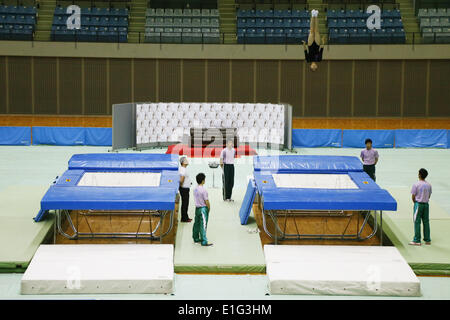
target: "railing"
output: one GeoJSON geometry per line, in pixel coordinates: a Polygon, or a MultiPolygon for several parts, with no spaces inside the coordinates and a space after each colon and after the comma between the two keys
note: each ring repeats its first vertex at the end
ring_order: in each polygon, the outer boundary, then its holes
{"type": "MultiPolygon", "coordinates": [[[[111,35],[105,35],[100,32],[95,32],[95,40],[87,41],[82,41],[83,37],[79,33],[75,31],[74,40],[54,40],[54,35],[51,36],[51,42],[71,42],[75,43],[84,42],[130,43],[175,44],[217,44],[224,45],[235,44],[242,45],[302,45],[302,40],[307,42],[307,34],[300,37],[290,37],[286,34],[278,36],[268,36],[260,37],[255,41],[256,37],[252,37],[245,35],[239,39],[235,33],[219,33],[219,37],[214,38],[215,42],[211,42],[211,37],[205,37],[204,34],[197,41],[187,42],[188,39],[193,37],[181,34],[181,41],[165,41],[164,33],[157,33],[159,38],[156,42],[154,37],[152,41],[146,40],[145,32],[128,32],[128,36],[127,41],[120,41],[123,35],[118,34],[113,36],[115,40],[104,40],[103,37],[111,37],[111,35]],[[231,43],[225,40],[232,38],[237,43],[231,43]],[[130,37],[137,40],[129,42],[130,37]]],[[[394,35],[389,33],[382,36],[384,42],[377,41],[377,37],[371,33],[368,37],[368,41],[364,42],[343,42],[345,41],[338,42],[331,38],[329,33],[323,35],[328,39],[325,46],[360,44],[358,45],[397,44],[407,44],[411,45],[420,44],[450,44],[450,38],[439,37],[439,33],[430,33],[424,38],[420,32],[405,32],[405,38],[400,41],[394,35]]],[[[13,38],[15,34],[11,32],[0,34],[0,40],[22,40],[13,38]]],[[[33,39],[32,41],[48,41],[46,40],[39,40],[33,39]]]]}

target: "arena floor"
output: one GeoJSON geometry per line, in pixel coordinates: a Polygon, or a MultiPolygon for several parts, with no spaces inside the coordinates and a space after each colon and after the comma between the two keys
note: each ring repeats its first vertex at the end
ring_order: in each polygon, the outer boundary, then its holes
{"type": "MultiPolygon", "coordinates": [[[[257,226],[254,218],[247,226],[240,226],[238,213],[245,190],[247,177],[252,173],[252,157],[242,157],[236,161],[236,176],[234,194],[235,203],[226,203],[221,200],[221,169],[216,169],[213,189],[213,170],[206,165],[211,159],[192,158],[189,171],[193,180],[198,171],[207,174],[207,183],[212,207],[208,231],[208,239],[214,243],[214,247],[204,248],[193,244],[191,238],[192,224],[178,224],[175,253],[176,282],[174,295],[95,295],[91,298],[150,299],[168,298],[183,299],[240,299],[280,298],[275,296],[267,296],[267,281],[264,275],[190,274],[183,273],[264,273],[264,257],[259,235],[254,232],[257,226]]],[[[418,275],[438,275],[442,277],[421,277],[423,299],[450,299],[450,278],[441,276],[450,275],[450,241],[446,238],[450,225],[450,199],[447,194],[450,189],[450,172],[447,168],[450,150],[446,149],[379,149],[380,159],[377,168],[377,183],[383,188],[388,189],[398,202],[398,212],[384,213],[383,228],[390,239],[418,275]],[[434,186],[430,208],[432,245],[419,247],[408,246],[413,231],[412,208],[409,191],[411,186],[417,179],[417,170],[424,166],[429,172],[428,181],[434,186]]],[[[55,177],[66,171],[68,158],[74,153],[107,152],[108,147],[76,147],[30,146],[26,147],[0,147],[0,235],[0,298],[20,298],[19,290],[21,276],[20,272],[27,266],[38,246],[52,230],[52,220],[36,223],[31,219],[38,213],[40,200],[55,177]]],[[[359,155],[359,149],[316,148],[312,149],[297,149],[298,154],[333,155],[359,155]]],[[[326,296],[283,296],[282,298],[302,299],[343,298],[326,296]]],[[[144,152],[166,152],[161,149],[152,149],[144,152]]],[[[71,296],[45,296],[49,298],[67,298],[71,296]]],[[[193,206],[189,212],[193,218],[193,206]]],[[[258,150],[261,155],[265,150],[258,150]]]]}

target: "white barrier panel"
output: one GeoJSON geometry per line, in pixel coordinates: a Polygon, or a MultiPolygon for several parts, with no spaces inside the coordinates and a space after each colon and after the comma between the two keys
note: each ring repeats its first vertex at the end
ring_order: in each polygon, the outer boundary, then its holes
{"type": "Polygon", "coordinates": [[[269,281],[270,294],[339,295],[363,295],[398,296],[420,296],[420,282],[408,264],[395,247],[365,246],[327,246],[305,245],[265,245],[264,250],[266,265],[266,270],[269,281]]]}
{"type": "Polygon", "coordinates": [[[192,127],[215,128],[227,128],[234,127],[239,128],[239,140],[244,143],[271,143],[281,145],[285,145],[285,126],[288,125],[290,130],[292,125],[285,123],[285,106],[280,104],[273,104],[205,103],[144,103],[136,105],[136,146],[160,142],[181,142],[185,133],[192,127]]]}
{"type": "Polygon", "coordinates": [[[124,244],[114,245],[93,245],[41,245],[36,252],[21,281],[21,294],[102,294],[125,293],[171,293],[173,289],[174,272],[173,259],[173,245],[169,244],[147,245],[143,244],[133,245],[124,244]]]}

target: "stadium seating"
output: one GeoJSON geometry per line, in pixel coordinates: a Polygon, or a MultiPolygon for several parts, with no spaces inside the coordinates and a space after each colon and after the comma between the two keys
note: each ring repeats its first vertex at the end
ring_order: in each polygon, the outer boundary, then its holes
{"type": "Polygon", "coordinates": [[[260,44],[265,43],[270,44],[297,43],[301,43],[302,39],[306,41],[309,33],[310,14],[307,10],[303,10],[293,9],[295,10],[285,9],[268,10],[258,9],[239,9],[237,12],[237,39],[238,43],[260,44]]]}
{"type": "Polygon", "coordinates": [[[381,15],[381,29],[371,30],[367,28],[367,19],[370,15],[362,10],[329,9],[327,13],[327,25],[329,29],[329,42],[343,44],[365,44],[369,43],[380,44],[392,43],[399,44],[405,43],[406,37],[401,18],[400,10],[396,9],[392,9],[382,10],[381,15]]]}
{"type": "Polygon", "coordinates": [[[128,8],[81,8],[81,28],[73,30],[67,28],[67,19],[71,14],[66,13],[66,7],[56,6],[54,13],[51,35],[52,41],[69,41],[92,42],[128,42],[128,8]]]}
{"type": "Polygon", "coordinates": [[[219,18],[219,13],[217,9],[175,9],[149,8],[146,13],[145,36],[145,42],[156,43],[220,43],[219,18]]]}
{"type": "Polygon", "coordinates": [[[0,5],[0,40],[33,40],[33,38],[36,22],[37,15],[37,11],[35,7],[19,6],[14,6],[0,5]]]}
{"type": "Polygon", "coordinates": [[[424,43],[450,43],[450,8],[432,8],[426,9],[419,9],[418,17],[420,21],[420,27],[424,43]]]}

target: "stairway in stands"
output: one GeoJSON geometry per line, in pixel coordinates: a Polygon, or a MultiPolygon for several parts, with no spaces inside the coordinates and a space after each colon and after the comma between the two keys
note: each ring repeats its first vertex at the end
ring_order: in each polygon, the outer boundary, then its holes
{"type": "Polygon", "coordinates": [[[128,42],[133,43],[144,42],[145,24],[145,18],[147,6],[147,0],[133,0],[131,3],[131,7],[129,12],[129,27],[128,42]],[[139,35],[140,32],[140,37],[139,35]]]}
{"type": "Polygon", "coordinates": [[[218,6],[220,18],[220,32],[225,34],[224,43],[232,44],[237,42],[236,35],[236,11],[235,0],[218,0],[218,6]]]}
{"type": "Polygon", "coordinates": [[[50,36],[53,18],[54,12],[56,5],[56,0],[40,0],[40,6],[38,10],[38,16],[36,26],[35,37],[33,38],[37,41],[50,41],[50,36]]]}
{"type": "Polygon", "coordinates": [[[396,0],[397,3],[400,4],[400,10],[402,18],[404,29],[407,35],[406,43],[413,43],[413,37],[412,33],[414,32],[415,41],[416,43],[421,41],[421,37],[419,23],[414,11],[413,0],[396,0]]]}
{"type": "Polygon", "coordinates": [[[329,32],[326,26],[326,11],[325,13],[326,4],[323,3],[323,0],[307,0],[308,8],[309,12],[313,9],[315,9],[319,10],[319,31],[321,35],[325,35],[329,32]]]}

